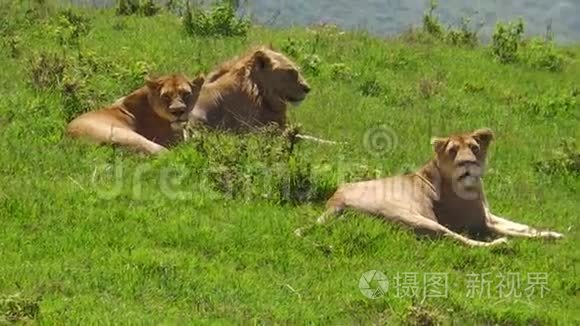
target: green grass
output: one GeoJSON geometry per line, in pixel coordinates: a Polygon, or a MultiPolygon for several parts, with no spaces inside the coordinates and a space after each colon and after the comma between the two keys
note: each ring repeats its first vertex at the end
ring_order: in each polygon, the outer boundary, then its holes
{"type": "MultiPolygon", "coordinates": [[[[579,173],[563,169],[537,170],[536,162],[550,162],[564,139],[580,140],[579,105],[580,47],[559,48],[567,59],[563,72],[547,72],[519,63],[503,65],[495,61],[488,47],[465,48],[438,42],[412,42],[399,39],[384,40],[361,33],[341,33],[328,29],[274,29],[251,27],[247,38],[191,38],[184,33],[179,18],[165,14],[152,17],[116,17],[112,11],[87,11],[89,30],[80,37],[79,49],[58,45],[53,17],[19,25],[1,40],[0,57],[0,235],[0,319],[32,317],[43,323],[119,323],[176,324],[188,322],[239,323],[381,323],[396,324],[430,322],[465,324],[579,324],[580,268],[578,221],[580,184],[579,173]],[[274,155],[255,149],[242,155],[237,148],[242,140],[228,136],[207,139],[211,151],[199,151],[199,144],[186,143],[155,159],[116,149],[89,145],[63,137],[68,118],[92,106],[106,105],[140,85],[143,70],[161,73],[180,71],[194,76],[253,45],[270,42],[277,48],[296,49],[301,66],[314,54],[321,60],[304,73],[314,89],[302,106],[290,112],[293,123],[300,123],[305,133],[348,143],[340,147],[301,142],[294,151],[294,158],[319,196],[326,194],[343,181],[398,173],[419,167],[432,156],[429,137],[490,126],[498,137],[491,150],[486,188],[493,211],[521,222],[562,232],[567,238],[557,242],[515,239],[504,250],[470,249],[446,239],[434,241],[417,238],[410,232],[355,213],[329,227],[316,230],[304,240],[295,237],[292,230],[314,220],[323,211],[324,197],[291,204],[278,200],[280,184],[267,178],[272,174],[283,179],[292,174],[291,163],[280,164],[280,176],[268,169],[274,155]],[[30,86],[30,59],[45,51],[64,56],[74,72],[82,69],[77,52],[97,58],[99,70],[66,78],[83,82],[79,105],[65,109],[61,85],[39,89],[30,86]],[[497,286],[500,273],[520,273],[520,291],[527,287],[527,273],[547,273],[549,291],[543,296],[500,297],[493,287],[489,296],[468,298],[467,274],[491,272],[492,287],[497,286]],[[446,273],[449,282],[448,297],[397,297],[392,277],[402,272],[417,272],[421,291],[423,273],[446,273]],[[224,143],[240,160],[232,178],[248,175],[255,181],[224,194],[215,184],[223,174],[209,174],[226,159],[210,147],[224,143]],[[361,294],[358,287],[361,274],[372,269],[383,271],[391,282],[391,289],[382,297],[371,301],[361,294]],[[386,139],[385,151],[369,148],[368,135],[386,139]],[[13,57],[8,39],[17,37],[19,53],[13,57]],[[183,174],[180,180],[162,176],[169,169],[183,174]],[[116,179],[107,164],[123,170],[116,179]],[[340,79],[331,73],[333,69],[343,69],[340,79]],[[369,85],[378,85],[369,96],[369,85]],[[179,192],[186,194],[183,198],[172,197],[179,192]]],[[[259,138],[248,146],[264,144],[279,141],[259,138]]]]}

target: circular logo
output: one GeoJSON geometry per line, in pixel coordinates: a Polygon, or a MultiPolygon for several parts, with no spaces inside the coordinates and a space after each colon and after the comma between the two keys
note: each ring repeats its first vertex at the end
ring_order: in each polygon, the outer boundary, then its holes
{"type": "Polygon", "coordinates": [[[374,270],[370,270],[362,274],[362,275],[359,281],[359,288],[362,294],[368,298],[372,299],[376,299],[382,297],[387,291],[389,286],[388,281],[386,275],[379,271],[374,270]]]}
{"type": "Polygon", "coordinates": [[[397,135],[394,130],[386,126],[380,126],[378,127],[369,129],[365,133],[363,137],[363,145],[366,150],[371,154],[378,157],[382,155],[386,154],[392,151],[397,147],[398,143],[398,139],[397,135]]]}

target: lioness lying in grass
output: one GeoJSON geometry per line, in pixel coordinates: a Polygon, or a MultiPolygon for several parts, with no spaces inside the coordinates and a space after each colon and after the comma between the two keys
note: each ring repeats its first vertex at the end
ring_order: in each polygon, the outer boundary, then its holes
{"type": "MultiPolygon", "coordinates": [[[[399,223],[422,233],[445,235],[469,246],[492,246],[507,242],[506,237],[487,242],[472,239],[458,233],[463,232],[482,235],[490,234],[527,237],[532,238],[563,238],[562,234],[551,231],[541,231],[526,225],[514,222],[490,212],[483,189],[482,178],[485,167],[487,150],[494,136],[490,129],[481,129],[475,131],[432,140],[435,157],[415,173],[376,180],[352,183],[341,185],[328,201],[326,212],[318,218],[317,223],[324,224],[340,214],[344,209],[349,208],[375,215],[392,222],[399,223]]],[[[302,227],[294,232],[301,236],[306,229],[302,227]]]]}
{"type": "Polygon", "coordinates": [[[183,136],[183,128],[197,99],[204,80],[203,75],[191,80],[182,75],[169,75],[154,79],[147,79],[145,85],[127,96],[123,97],[107,108],[82,114],[69,123],[67,132],[70,136],[89,139],[95,142],[121,145],[136,151],[151,154],[156,154],[166,150],[166,146],[171,145],[181,140],[183,136]]]}

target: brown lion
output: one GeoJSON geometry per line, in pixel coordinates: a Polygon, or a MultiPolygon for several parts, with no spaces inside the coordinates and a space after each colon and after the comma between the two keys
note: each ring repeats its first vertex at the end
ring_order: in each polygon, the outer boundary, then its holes
{"type": "MultiPolygon", "coordinates": [[[[505,218],[492,214],[486,201],[482,179],[484,172],[488,147],[495,136],[488,128],[431,140],[436,156],[415,173],[341,185],[328,201],[326,212],[318,218],[317,223],[324,224],[348,208],[378,216],[390,222],[395,222],[411,228],[420,233],[436,234],[448,236],[470,246],[491,246],[507,242],[506,238],[500,238],[490,242],[475,240],[460,234],[464,232],[473,235],[503,235],[536,238],[563,238],[562,234],[551,231],[540,231],[526,225],[510,221],[505,218]]],[[[297,229],[296,234],[301,235],[306,229],[297,229]]]]}
{"type": "Polygon", "coordinates": [[[197,102],[191,114],[192,125],[201,125],[214,129],[218,129],[238,131],[250,131],[271,124],[275,124],[281,129],[285,129],[287,121],[287,103],[299,105],[310,91],[310,87],[295,64],[287,57],[269,47],[262,46],[238,58],[233,59],[221,65],[213,72],[208,75],[197,102]]]}
{"type": "Polygon", "coordinates": [[[136,151],[154,154],[165,151],[167,147],[181,141],[183,136],[183,128],[188,121],[189,115],[198,97],[204,78],[200,75],[192,81],[182,75],[175,74],[152,79],[146,77],[146,85],[136,90],[127,96],[121,98],[107,108],[82,114],[69,123],[67,132],[71,137],[85,138],[98,143],[114,144],[124,146],[136,151]]]}

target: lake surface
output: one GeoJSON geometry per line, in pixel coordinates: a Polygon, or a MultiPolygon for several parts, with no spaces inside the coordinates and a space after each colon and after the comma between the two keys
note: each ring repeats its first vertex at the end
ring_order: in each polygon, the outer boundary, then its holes
{"type": "MultiPolygon", "coordinates": [[[[393,35],[408,29],[411,25],[420,26],[423,13],[428,7],[428,0],[247,0],[247,11],[256,22],[275,26],[306,25],[321,23],[335,24],[345,29],[365,29],[377,35],[393,35]]],[[[580,0],[439,0],[437,14],[445,25],[458,25],[463,17],[472,17],[472,27],[478,30],[484,41],[489,39],[497,20],[507,21],[522,17],[526,21],[526,34],[539,35],[545,34],[548,25],[551,24],[556,41],[561,43],[580,42],[580,0]]],[[[98,6],[109,6],[115,4],[116,0],[69,0],[74,3],[98,6]]]]}

